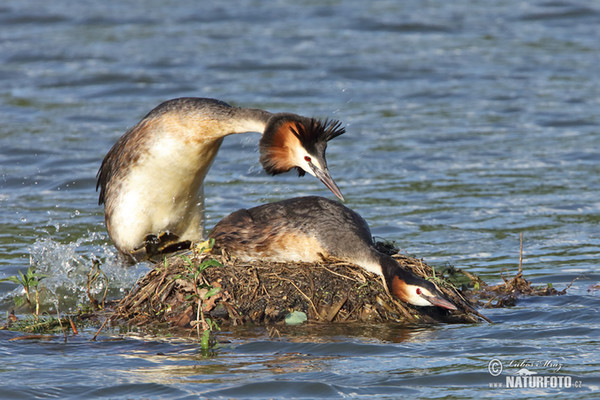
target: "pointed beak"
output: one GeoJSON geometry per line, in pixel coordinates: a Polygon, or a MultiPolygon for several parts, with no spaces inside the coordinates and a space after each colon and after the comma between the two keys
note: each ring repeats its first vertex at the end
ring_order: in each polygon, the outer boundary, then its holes
{"type": "Polygon", "coordinates": [[[343,196],[340,190],[334,181],[326,167],[322,170],[316,167],[314,164],[310,163],[310,167],[311,167],[316,177],[324,183],[326,187],[342,201],[345,201],[343,196]]]}
{"type": "Polygon", "coordinates": [[[457,308],[454,304],[438,295],[431,296],[421,295],[424,298],[432,304],[436,306],[437,306],[451,310],[457,310],[457,308]]]}

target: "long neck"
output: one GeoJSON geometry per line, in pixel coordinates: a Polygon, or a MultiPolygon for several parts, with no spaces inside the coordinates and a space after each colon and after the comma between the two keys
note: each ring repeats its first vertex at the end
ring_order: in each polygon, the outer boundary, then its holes
{"type": "Polygon", "coordinates": [[[409,271],[401,267],[399,263],[395,259],[388,255],[382,253],[378,253],[378,256],[384,278],[389,291],[392,295],[399,298],[405,302],[415,304],[414,299],[409,298],[407,290],[409,290],[407,285],[418,285],[420,286],[427,285],[426,281],[409,271]]]}
{"type": "Polygon", "coordinates": [[[405,270],[401,268],[397,261],[390,256],[376,251],[376,255],[381,266],[381,272],[383,276],[388,287],[388,290],[392,291],[392,283],[394,276],[398,276],[402,278],[408,273],[405,270]]]}
{"type": "Polygon", "coordinates": [[[225,103],[213,99],[191,98],[184,98],[167,102],[167,105],[158,107],[137,125],[147,125],[146,130],[172,135],[178,138],[185,138],[193,145],[202,147],[206,146],[221,145],[215,142],[229,135],[250,132],[258,132],[263,134],[266,126],[272,114],[267,111],[259,109],[233,107],[225,103]]]}
{"type": "Polygon", "coordinates": [[[269,119],[273,114],[267,111],[261,109],[247,108],[239,108],[235,107],[230,110],[231,114],[231,118],[230,122],[233,133],[258,132],[263,134],[267,123],[269,119]]]}

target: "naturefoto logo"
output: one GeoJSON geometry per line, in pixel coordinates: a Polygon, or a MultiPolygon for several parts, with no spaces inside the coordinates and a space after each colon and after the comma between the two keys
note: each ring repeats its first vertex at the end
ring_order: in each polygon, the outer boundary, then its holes
{"type": "Polygon", "coordinates": [[[504,380],[489,383],[489,387],[494,388],[544,388],[559,389],[580,388],[583,382],[574,379],[568,375],[560,374],[563,364],[555,360],[511,360],[502,362],[500,359],[494,358],[488,362],[488,371],[492,377],[498,377],[504,375],[504,380]]]}

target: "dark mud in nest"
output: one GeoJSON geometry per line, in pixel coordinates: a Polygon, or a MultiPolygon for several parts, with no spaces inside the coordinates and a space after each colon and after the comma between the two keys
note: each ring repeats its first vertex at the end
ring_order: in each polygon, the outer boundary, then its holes
{"type": "MultiPolygon", "coordinates": [[[[439,323],[474,323],[486,318],[479,314],[455,287],[446,283],[441,275],[419,259],[397,254],[393,255],[403,268],[411,270],[416,274],[434,281],[442,292],[459,308],[455,312],[436,307],[415,307],[396,300],[389,295],[380,276],[368,272],[357,266],[331,261],[316,264],[296,263],[289,264],[273,263],[240,263],[223,255],[205,254],[190,254],[188,259],[176,256],[156,265],[117,306],[114,318],[133,325],[146,326],[151,324],[155,326],[188,328],[194,325],[198,314],[198,297],[193,296],[195,292],[193,280],[187,277],[189,264],[198,265],[207,258],[218,260],[223,265],[209,267],[200,274],[195,287],[205,287],[199,291],[201,297],[208,291],[207,287],[220,287],[220,293],[200,302],[203,315],[217,321],[219,325],[270,324],[283,323],[286,317],[296,310],[306,314],[309,323],[350,322],[394,322],[406,324],[439,323]]],[[[459,269],[453,269],[454,275],[463,274],[459,269]]],[[[382,246],[381,250],[391,253],[395,252],[382,246]]],[[[472,279],[462,275],[468,282],[472,279]]]]}

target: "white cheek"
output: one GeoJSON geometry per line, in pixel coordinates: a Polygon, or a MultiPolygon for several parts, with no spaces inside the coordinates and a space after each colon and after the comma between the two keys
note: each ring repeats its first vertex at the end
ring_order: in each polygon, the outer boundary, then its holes
{"type": "MultiPolygon", "coordinates": [[[[306,160],[305,157],[311,157],[308,154],[300,149],[297,149],[294,154],[294,161],[295,165],[299,167],[305,171],[306,172],[313,176],[315,176],[315,174],[313,170],[309,164],[306,160]]],[[[313,159],[313,164],[314,162],[315,166],[319,167],[318,163],[315,163],[316,160],[313,159]]]]}
{"type": "Polygon", "coordinates": [[[410,300],[409,302],[414,305],[421,306],[433,306],[433,304],[429,302],[429,301],[417,294],[417,287],[415,286],[409,285],[410,300]]]}
{"type": "Polygon", "coordinates": [[[310,166],[306,161],[304,161],[304,165],[302,167],[303,170],[308,173],[314,177],[316,177],[316,176],[313,170],[310,166]]]}
{"type": "Polygon", "coordinates": [[[419,306],[434,306],[430,302],[423,298],[417,295],[414,296],[414,301],[412,304],[419,306]]]}

